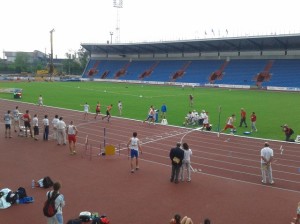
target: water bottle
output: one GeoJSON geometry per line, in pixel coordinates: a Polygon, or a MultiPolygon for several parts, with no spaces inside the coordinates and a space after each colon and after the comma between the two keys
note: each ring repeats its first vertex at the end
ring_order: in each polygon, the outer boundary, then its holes
{"type": "Polygon", "coordinates": [[[31,183],[32,188],[35,188],[35,180],[32,180],[32,185],[31,183]]]}

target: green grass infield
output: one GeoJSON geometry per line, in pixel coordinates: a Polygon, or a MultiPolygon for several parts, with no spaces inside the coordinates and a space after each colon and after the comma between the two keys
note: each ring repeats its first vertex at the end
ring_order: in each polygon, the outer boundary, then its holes
{"type": "MultiPolygon", "coordinates": [[[[23,89],[23,98],[15,100],[24,102],[37,103],[39,95],[43,95],[43,100],[45,105],[77,110],[83,111],[83,104],[87,102],[90,106],[90,110],[93,114],[98,100],[101,105],[101,113],[105,113],[105,107],[113,103],[112,116],[119,116],[117,106],[119,99],[123,103],[123,112],[122,117],[140,120],[144,120],[146,118],[150,105],[152,105],[159,110],[164,102],[167,106],[167,118],[168,124],[182,126],[186,115],[190,111],[195,110],[200,113],[202,109],[208,112],[210,122],[213,126],[212,131],[218,131],[218,128],[223,129],[227,119],[231,114],[236,114],[236,120],[235,125],[237,129],[236,135],[244,135],[244,132],[251,130],[250,116],[253,111],[257,116],[257,120],[256,124],[258,131],[246,136],[270,139],[283,140],[285,139],[281,126],[287,123],[294,131],[293,139],[298,133],[300,136],[300,94],[296,92],[280,92],[257,90],[251,90],[191,87],[169,86],[137,84],[100,82],[0,82],[0,89],[9,88],[19,88],[23,89]],[[243,127],[239,127],[241,107],[245,109],[247,113],[247,120],[248,128],[243,127]],[[191,93],[194,97],[194,104],[191,108],[189,104],[189,96],[191,93]]],[[[13,93],[0,93],[0,98],[13,100],[13,93]]],[[[6,108],[11,110],[14,108],[6,108]]]]}

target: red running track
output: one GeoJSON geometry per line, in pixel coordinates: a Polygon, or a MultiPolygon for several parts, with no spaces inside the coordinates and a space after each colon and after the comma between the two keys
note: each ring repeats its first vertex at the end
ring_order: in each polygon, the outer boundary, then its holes
{"type": "MultiPolygon", "coordinates": [[[[8,209],[0,210],[1,219],[7,223],[15,223],[21,217],[26,217],[29,223],[40,223],[45,222],[41,209],[46,193],[46,189],[30,189],[30,183],[32,179],[38,179],[47,175],[62,182],[63,186],[61,190],[66,199],[66,206],[64,210],[64,216],[65,222],[70,218],[77,216],[80,211],[88,210],[107,214],[113,223],[135,223],[152,224],[154,218],[159,223],[167,223],[175,213],[191,216],[196,224],[208,216],[215,223],[279,223],[290,223],[295,213],[297,203],[300,199],[300,146],[296,144],[269,140],[270,146],[274,149],[275,157],[273,166],[273,174],[275,182],[273,186],[261,184],[260,163],[260,150],[266,140],[226,135],[222,133],[219,138],[216,133],[206,132],[171,126],[149,125],[140,121],[114,117],[109,121],[99,119],[95,120],[92,114],[86,122],[82,112],[22,103],[18,101],[12,101],[0,100],[2,114],[18,105],[21,112],[29,108],[31,115],[38,113],[40,124],[43,117],[47,112],[50,122],[55,114],[63,116],[66,123],[73,119],[79,130],[77,149],[78,153],[75,157],[69,155],[67,146],[57,146],[54,140],[46,142],[40,141],[34,141],[30,138],[17,137],[15,133],[12,139],[0,138],[1,147],[0,154],[1,169],[0,174],[0,188],[8,187],[14,190],[20,186],[24,186],[30,195],[35,198],[35,203],[27,205],[15,205],[8,209]],[[192,166],[197,172],[192,173],[192,183],[183,182],[176,185],[169,182],[170,169],[169,150],[180,140],[188,143],[193,152],[192,159],[192,166]],[[130,166],[127,154],[126,144],[133,131],[137,131],[142,142],[143,152],[140,163],[141,170],[134,174],[130,174],[130,166]],[[101,146],[103,150],[103,142],[117,146],[117,156],[105,157],[98,156],[101,146]],[[85,152],[85,141],[87,134],[92,151],[91,157],[89,151],[85,152]],[[281,155],[280,147],[284,149],[281,155]],[[104,127],[106,136],[104,140],[104,127]]],[[[4,137],[4,128],[0,128],[0,134],[4,137]]]]}

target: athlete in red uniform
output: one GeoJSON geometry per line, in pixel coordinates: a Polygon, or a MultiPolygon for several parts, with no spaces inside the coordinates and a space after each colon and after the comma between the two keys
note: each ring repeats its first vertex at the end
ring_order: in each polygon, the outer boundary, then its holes
{"type": "Polygon", "coordinates": [[[101,107],[99,102],[97,102],[96,109],[95,120],[99,114],[100,116],[101,107]]]}
{"type": "Polygon", "coordinates": [[[221,132],[222,132],[228,129],[228,128],[233,129],[232,132],[235,128],[235,126],[233,124],[235,120],[235,114],[232,114],[232,116],[228,117],[227,122],[224,128],[221,132]]]}

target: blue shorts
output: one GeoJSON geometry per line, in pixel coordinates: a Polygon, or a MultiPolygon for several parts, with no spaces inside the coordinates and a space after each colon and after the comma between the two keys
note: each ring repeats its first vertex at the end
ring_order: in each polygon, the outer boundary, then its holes
{"type": "Polygon", "coordinates": [[[153,119],[153,115],[148,115],[148,118],[146,119],[153,119]]]}
{"type": "Polygon", "coordinates": [[[137,159],[139,154],[138,150],[133,149],[132,148],[130,152],[131,158],[132,158],[136,157],[137,159]]]}

